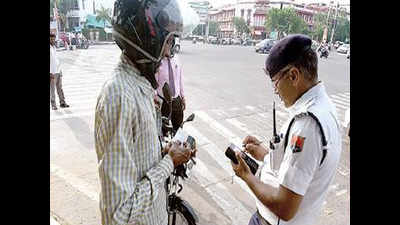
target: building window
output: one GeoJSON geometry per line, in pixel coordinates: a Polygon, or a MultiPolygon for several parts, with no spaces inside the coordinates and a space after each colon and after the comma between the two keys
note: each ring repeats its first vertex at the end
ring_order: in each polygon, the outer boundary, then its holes
{"type": "Polygon", "coordinates": [[[73,1],[73,5],[72,9],[75,10],[79,10],[79,7],[78,0],[74,0],[76,1],[73,1]]]}

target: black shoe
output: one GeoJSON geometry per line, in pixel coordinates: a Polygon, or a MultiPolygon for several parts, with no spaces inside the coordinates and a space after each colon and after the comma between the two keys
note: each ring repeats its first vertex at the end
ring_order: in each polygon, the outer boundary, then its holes
{"type": "Polygon", "coordinates": [[[68,108],[70,106],[68,104],[64,103],[60,104],[60,107],[63,108],[68,108]]]}
{"type": "Polygon", "coordinates": [[[52,110],[57,110],[57,107],[56,106],[52,106],[52,110]]]}

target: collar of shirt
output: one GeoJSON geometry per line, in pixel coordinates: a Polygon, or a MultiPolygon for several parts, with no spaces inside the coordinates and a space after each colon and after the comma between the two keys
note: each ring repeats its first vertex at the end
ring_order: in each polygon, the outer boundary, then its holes
{"type": "Polygon", "coordinates": [[[133,65],[129,59],[123,54],[121,54],[121,56],[119,64],[117,68],[122,72],[123,72],[133,78],[134,80],[143,91],[146,95],[154,95],[154,90],[150,83],[145,77],[140,75],[140,71],[135,67],[133,65]]]}
{"type": "Polygon", "coordinates": [[[317,96],[322,92],[324,92],[325,88],[321,80],[315,86],[311,88],[302,95],[295,103],[295,104],[288,108],[288,111],[291,116],[295,115],[296,114],[300,111],[304,110],[310,105],[308,104],[312,104],[317,96]]]}

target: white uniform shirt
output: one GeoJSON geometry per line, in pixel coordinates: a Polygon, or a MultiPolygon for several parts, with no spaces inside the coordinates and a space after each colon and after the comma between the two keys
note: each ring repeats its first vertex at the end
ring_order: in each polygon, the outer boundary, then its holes
{"type": "Polygon", "coordinates": [[[300,97],[293,106],[288,109],[290,115],[288,120],[281,129],[281,144],[279,148],[270,152],[269,157],[265,157],[263,165],[258,173],[261,173],[261,181],[268,183],[276,187],[281,185],[304,197],[294,218],[287,222],[280,219],[267,208],[256,198],[256,205],[261,215],[272,224],[287,225],[312,225],[319,216],[330,185],[334,178],[339,161],[342,148],[342,143],[340,130],[335,107],[327,95],[323,84],[319,83],[300,97]],[[328,144],[328,148],[326,156],[321,166],[320,165],[322,157],[322,144],[321,133],[316,121],[309,116],[298,119],[293,123],[289,133],[288,142],[285,152],[283,154],[284,136],[292,117],[308,110],[311,111],[315,110],[319,111],[317,117],[321,124],[328,144]],[[273,158],[273,154],[282,155],[283,159],[275,172],[271,168],[271,161],[277,165],[273,158]],[[292,147],[297,142],[301,147],[301,152],[293,152],[292,147]],[[299,137],[292,142],[292,137],[299,137]]]}
{"type": "Polygon", "coordinates": [[[60,73],[61,71],[61,67],[60,62],[57,57],[56,52],[56,47],[51,45],[50,46],[50,73],[53,74],[60,73]]]}

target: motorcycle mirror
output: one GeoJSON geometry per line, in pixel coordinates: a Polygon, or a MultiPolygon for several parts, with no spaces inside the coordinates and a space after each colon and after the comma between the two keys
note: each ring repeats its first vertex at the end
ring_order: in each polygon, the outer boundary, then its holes
{"type": "Polygon", "coordinates": [[[185,121],[185,122],[189,122],[194,120],[195,115],[193,112],[185,121]]]}
{"type": "Polygon", "coordinates": [[[170,92],[170,89],[168,83],[165,83],[162,89],[165,100],[169,103],[171,103],[172,99],[170,92]]]}

